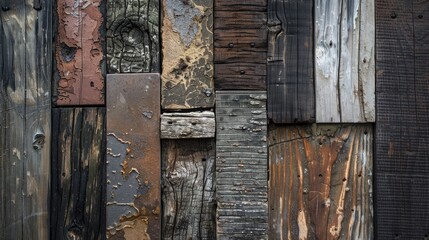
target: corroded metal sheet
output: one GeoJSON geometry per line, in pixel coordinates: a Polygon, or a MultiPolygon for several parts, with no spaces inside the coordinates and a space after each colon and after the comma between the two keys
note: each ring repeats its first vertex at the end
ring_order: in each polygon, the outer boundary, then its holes
{"type": "Polygon", "coordinates": [[[117,239],[140,239],[160,239],[160,139],[159,135],[160,101],[160,74],[109,74],[107,78],[107,89],[108,93],[107,102],[107,205],[107,237],[117,239]]]}

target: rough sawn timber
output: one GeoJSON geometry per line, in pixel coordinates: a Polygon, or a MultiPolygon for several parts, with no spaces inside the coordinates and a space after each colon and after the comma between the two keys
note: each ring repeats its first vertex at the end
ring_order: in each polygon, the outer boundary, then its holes
{"type": "Polygon", "coordinates": [[[193,1],[177,0],[162,0],[163,4],[162,47],[163,51],[162,72],[162,108],[168,109],[212,108],[214,104],[213,59],[213,0],[197,0],[193,1]]]}
{"type": "Polygon", "coordinates": [[[107,0],[107,29],[106,33],[107,43],[107,48],[106,52],[108,73],[127,73],[150,72],[156,73],[160,71],[160,55],[159,12],[159,0],[107,0]]]}
{"type": "Polygon", "coordinates": [[[268,29],[269,33],[268,44],[268,75],[267,79],[268,83],[268,117],[277,123],[315,122],[315,103],[314,80],[313,73],[314,69],[313,48],[313,1],[303,1],[295,0],[291,1],[279,0],[268,0],[268,29]]]}
{"type": "Polygon", "coordinates": [[[52,145],[51,195],[50,202],[50,239],[105,239],[105,196],[106,192],[105,173],[105,108],[53,108],[52,145]]]}
{"type": "Polygon", "coordinates": [[[215,139],[181,139],[179,140],[162,140],[162,174],[163,188],[162,192],[163,208],[162,220],[163,224],[162,231],[163,235],[163,239],[181,239],[185,240],[192,239],[216,239],[216,205],[214,193],[215,189],[215,139]]]}
{"type": "Polygon", "coordinates": [[[107,74],[107,89],[109,93],[107,100],[107,205],[107,235],[109,239],[160,239],[160,222],[161,206],[160,185],[161,173],[159,124],[160,112],[160,78],[159,74],[144,73],[146,74],[107,74]]]}
{"type": "Polygon", "coordinates": [[[373,133],[371,125],[305,125],[301,126],[273,126],[269,133],[270,176],[269,180],[270,234],[270,239],[373,239],[373,224],[372,189],[373,133]]]}
{"type": "Polygon", "coordinates": [[[202,112],[182,112],[172,113],[163,113],[161,117],[161,138],[164,139],[197,138],[211,138],[215,137],[215,122],[214,113],[209,111],[204,111],[202,112]]]}
{"type": "Polygon", "coordinates": [[[56,4],[57,28],[55,47],[55,71],[54,102],[57,106],[74,105],[104,105],[104,70],[103,45],[104,41],[103,32],[104,27],[101,6],[104,4],[102,0],[83,1],[69,0],[58,0],[56,4]]]}
{"type": "Polygon", "coordinates": [[[268,235],[267,172],[267,140],[266,91],[216,91],[216,189],[217,211],[217,239],[268,239],[268,235]]]}
{"type": "Polygon", "coordinates": [[[316,101],[316,123],[340,123],[373,122],[375,118],[375,18],[374,0],[349,0],[333,1],[315,0],[315,79],[316,101]]]}

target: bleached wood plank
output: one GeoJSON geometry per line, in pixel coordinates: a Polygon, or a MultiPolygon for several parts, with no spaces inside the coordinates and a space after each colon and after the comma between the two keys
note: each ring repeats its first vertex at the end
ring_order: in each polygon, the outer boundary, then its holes
{"type": "Polygon", "coordinates": [[[161,139],[170,139],[193,138],[213,138],[215,135],[215,124],[214,113],[209,111],[204,111],[202,112],[195,112],[183,113],[179,112],[175,113],[166,113],[162,114],[161,119],[161,139]]]}

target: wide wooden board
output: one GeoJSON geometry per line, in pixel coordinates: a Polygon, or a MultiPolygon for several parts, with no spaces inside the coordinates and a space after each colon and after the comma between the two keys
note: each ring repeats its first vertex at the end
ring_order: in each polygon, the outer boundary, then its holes
{"type": "Polygon", "coordinates": [[[160,215],[161,211],[160,180],[161,179],[159,122],[160,114],[160,74],[147,74],[107,74],[107,89],[109,93],[107,100],[107,205],[107,236],[111,239],[160,239],[160,215]]]}
{"type": "Polygon", "coordinates": [[[210,111],[203,111],[201,112],[181,112],[163,113],[161,116],[161,139],[173,139],[196,138],[215,138],[215,114],[210,111]]]}
{"type": "Polygon", "coordinates": [[[106,37],[107,41],[107,48],[106,52],[107,58],[107,68],[108,73],[127,73],[150,72],[156,73],[160,71],[160,45],[159,22],[159,0],[124,0],[120,1],[114,0],[107,0],[107,15],[106,19],[107,25],[106,37]]]}
{"type": "Polygon", "coordinates": [[[315,0],[315,41],[315,80],[316,102],[316,121],[320,123],[337,123],[374,122],[375,118],[375,35],[375,23],[374,0],[331,1],[315,0]]]}
{"type": "Polygon", "coordinates": [[[216,189],[217,211],[217,239],[268,239],[268,235],[267,172],[267,142],[266,91],[216,91],[216,189]]]}
{"type": "Polygon", "coordinates": [[[270,176],[269,181],[270,239],[373,239],[373,220],[372,192],[373,131],[371,125],[325,125],[284,126],[272,126],[269,132],[269,156],[270,176]]]}
{"type": "Polygon", "coordinates": [[[104,1],[100,0],[86,1],[64,0],[58,0],[56,4],[56,21],[57,23],[55,47],[55,70],[54,102],[57,106],[74,105],[104,105],[104,51],[103,47],[104,39],[103,34],[104,30],[102,11],[101,7],[104,1]]]}
{"type": "Polygon", "coordinates": [[[50,239],[105,239],[105,199],[106,189],[105,168],[106,164],[105,157],[105,108],[54,108],[53,112],[52,137],[52,159],[51,182],[50,213],[50,239]]]}
{"type": "Polygon", "coordinates": [[[213,61],[213,0],[184,1],[182,0],[162,0],[163,4],[162,47],[163,51],[162,72],[162,108],[167,109],[212,108],[214,104],[213,61]]]}
{"type": "Polygon", "coordinates": [[[284,123],[315,122],[315,103],[314,80],[313,74],[314,70],[313,47],[313,1],[305,1],[295,0],[291,1],[281,0],[268,0],[268,27],[269,33],[268,54],[267,58],[268,62],[268,117],[276,123],[284,123]]]}
{"type": "Polygon", "coordinates": [[[163,228],[162,226],[163,239],[216,239],[216,204],[214,195],[215,191],[215,139],[181,139],[179,140],[162,140],[162,174],[163,188],[162,192],[163,210],[162,216],[163,228]]]}

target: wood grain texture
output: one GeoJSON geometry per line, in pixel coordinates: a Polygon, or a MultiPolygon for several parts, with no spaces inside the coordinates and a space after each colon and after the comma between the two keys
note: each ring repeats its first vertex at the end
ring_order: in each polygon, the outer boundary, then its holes
{"type": "Polygon", "coordinates": [[[372,188],[373,134],[371,125],[305,125],[303,126],[275,126],[269,131],[270,185],[269,197],[270,217],[270,239],[373,239],[373,225],[372,188]]]}
{"type": "Polygon", "coordinates": [[[429,204],[427,200],[429,196],[429,145],[428,141],[429,129],[429,90],[428,86],[429,78],[429,1],[420,1],[378,0],[376,4],[376,33],[377,83],[376,87],[377,95],[376,141],[375,152],[377,159],[375,163],[375,184],[376,190],[375,201],[377,212],[375,222],[377,239],[427,239],[429,234],[429,204]]]}
{"type": "Polygon", "coordinates": [[[267,144],[266,91],[216,91],[216,188],[217,210],[217,239],[268,239],[268,234],[267,173],[267,144]]]}
{"type": "Polygon", "coordinates": [[[163,0],[163,5],[162,46],[163,50],[162,75],[162,108],[167,109],[212,108],[214,104],[213,61],[213,0],[183,1],[185,0],[163,0]]]}
{"type": "Polygon", "coordinates": [[[373,122],[375,118],[375,50],[374,46],[375,42],[374,2],[372,0],[332,1],[316,0],[315,5],[315,72],[316,106],[316,121],[321,123],[326,122],[346,123],[361,122],[373,122]]]}
{"type": "Polygon", "coordinates": [[[199,138],[215,138],[215,116],[213,112],[207,111],[202,112],[193,112],[183,113],[179,112],[175,113],[163,113],[161,116],[161,138],[164,139],[199,138]]]}
{"type": "Polygon", "coordinates": [[[163,188],[162,192],[163,210],[162,218],[163,224],[162,231],[163,235],[162,239],[212,239],[216,239],[216,222],[215,215],[216,205],[214,193],[215,193],[215,139],[181,139],[179,140],[162,140],[162,174],[163,188]]]}
{"type": "Polygon", "coordinates": [[[105,177],[105,147],[105,108],[53,108],[52,145],[51,191],[50,206],[50,239],[105,239],[105,196],[106,192],[105,177]]]}
{"type": "Polygon", "coordinates": [[[1,26],[0,31],[0,75],[0,200],[0,239],[49,239],[48,206],[50,164],[50,147],[51,133],[50,126],[51,120],[50,109],[51,69],[52,65],[49,57],[52,51],[52,38],[51,19],[52,9],[51,2],[47,1],[41,7],[34,5],[32,0],[19,0],[15,1],[2,1],[0,17],[1,26]]]}
{"type": "Polygon", "coordinates": [[[160,44],[159,21],[159,0],[107,0],[107,29],[106,33],[107,43],[107,48],[106,52],[108,73],[119,73],[160,72],[160,44]]]}
{"type": "Polygon", "coordinates": [[[161,209],[160,182],[161,177],[159,128],[160,108],[160,74],[147,74],[107,74],[107,89],[109,93],[107,100],[107,205],[107,238],[112,239],[160,239],[160,213],[161,209]]]}
{"type": "Polygon", "coordinates": [[[100,105],[104,104],[104,53],[103,46],[104,40],[103,31],[103,18],[101,10],[102,0],[85,1],[65,0],[58,0],[56,4],[57,27],[55,53],[55,61],[56,65],[55,72],[54,102],[57,106],[74,105],[100,105]]]}
{"type": "Polygon", "coordinates": [[[216,90],[244,90],[248,89],[253,90],[266,90],[266,67],[267,45],[267,0],[255,0],[242,2],[222,0],[217,0],[215,4],[214,39],[215,55],[215,84],[216,90]]]}
{"type": "Polygon", "coordinates": [[[295,0],[291,1],[279,0],[268,0],[268,27],[269,25],[268,51],[268,117],[276,123],[315,122],[315,103],[314,80],[313,73],[314,69],[313,48],[313,1],[303,1],[295,0]]]}

